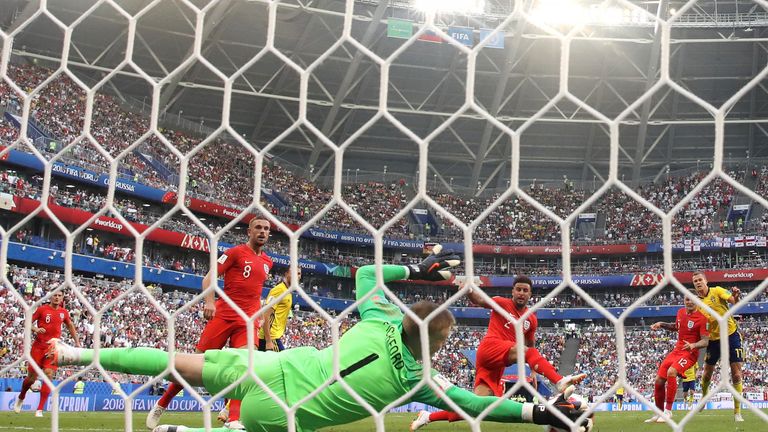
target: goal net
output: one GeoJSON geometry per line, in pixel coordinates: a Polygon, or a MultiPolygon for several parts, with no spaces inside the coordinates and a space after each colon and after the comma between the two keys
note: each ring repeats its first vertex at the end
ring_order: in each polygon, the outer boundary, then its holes
{"type": "MultiPolygon", "coordinates": [[[[420,1],[32,0],[1,6],[2,148],[2,309],[8,316],[0,349],[0,383],[33,371],[51,391],[51,431],[65,430],[63,410],[123,411],[121,426],[133,430],[168,377],[182,378],[176,369],[151,378],[108,372],[97,356],[101,348],[148,346],[174,353],[193,352],[205,322],[204,298],[214,290],[246,322],[250,372],[216,395],[185,383],[189,409],[204,413],[196,424],[213,429],[226,392],[251,379],[284,410],[292,432],[299,407],[337,382],[370,414],[378,431],[393,428],[386,416],[428,386],[477,431],[501,399],[473,418],[446,396],[444,382],[430,378],[430,367],[472,391],[474,370],[464,351],[475,351],[490,312],[473,312],[466,295],[476,292],[515,329],[517,361],[505,398],[525,392],[544,402],[551,395],[526,378],[524,339],[534,316],[538,314],[540,351],[556,361],[575,338],[570,364],[589,376],[578,393],[593,396],[587,416],[621,390],[650,414],[663,414],[651,400],[655,366],[673,346],[648,329],[645,320],[675,316],[653,311],[689,300],[718,319],[721,356],[709,389],[692,407],[703,407],[724,394],[768,425],[764,407],[747,396],[768,389],[752,383],[748,367],[766,366],[747,352],[743,376],[748,390],[738,392],[730,380],[729,319],[743,313],[745,333],[759,338],[766,277],[732,276],[749,287],[724,315],[717,313],[688,288],[694,270],[763,269],[768,208],[764,118],[766,3],[669,2],[471,1],[420,1]],[[441,306],[419,325],[425,347],[430,319],[448,308],[460,318],[459,327],[436,357],[423,359],[424,380],[395,401],[379,407],[347,385],[339,369],[338,340],[359,318],[357,307],[376,293],[355,299],[353,271],[375,262],[379,288],[410,317],[408,305],[429,298],[441,306]],[[215,282],[220,253],[249,239],[247,224],[257,215],[270,219],[273,234],[264,247],[275,263],[265,289],[290,276],[288,295],[297,309],[284,335],[288,346],[334,347],[333,378],[292,405],[256,375],[259,336],[254,329],[274,302],[263,301],[259,312],[249,317],[219,284],[202,285],[209,268],[215,282]],[[64,367],[50,379],[33,359],[34,312],[61,291],[82,345],[97,351],[90,367],[64,367]],[[443,242],[464,255],[452,284],[383,284],[382,264],[416,264],[431,245],[443,242]],[[511,275],[534,275],[534,299],[518,321],[492,299],[499,294],[508,297],[511,275]],[[66,397],[79,379],[106,382],[101,406],[66,406],[66,397]],[[736,256],[722,250],[743,246],[754,251],[736,256]],[[579,311],[579,331],[571,327],[570,309],[579,311]],[[631,272],[632,282],[604,282],[631,272]],[[622,285],[615,293],[603,287],[622,285]]],[[[667,421],[674,430],[685,430],[698,411],[693,408],[667,421]]]]}

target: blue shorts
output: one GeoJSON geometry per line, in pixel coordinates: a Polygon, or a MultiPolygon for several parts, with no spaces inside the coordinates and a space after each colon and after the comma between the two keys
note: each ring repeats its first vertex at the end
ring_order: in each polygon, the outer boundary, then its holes
{"type": "MultiPolygon", "coordinates": [[[[274,351],[279,352],[284,350],[284,346],[282,342],[281,338],[280,338],[273,340],[274,350],[274,351]]],[[[264,339],[259,339],[258,350],[263,352],[266,351],[266,340],[264,339]]]]}
{"type": "MultiPolygon", "coordinates": [[[[737,331],[728,336],[729,358],[731,363],[737,362],[741,363],[744,362],[744,351],[742,347],[742,340],[740,332],[737,331]]],[[[713,366],[719,362],[721,355],[721,351],[720,340],[710,340],[706,350],[705,364],[713,366]]]]}
{"type": "Polygon", "coordinates": [[[690,391],[695,391],[695,387],[696,381],[694,380],[692,381],[684,381],[682,384],[682,390],[684,393],[690,391]]]}

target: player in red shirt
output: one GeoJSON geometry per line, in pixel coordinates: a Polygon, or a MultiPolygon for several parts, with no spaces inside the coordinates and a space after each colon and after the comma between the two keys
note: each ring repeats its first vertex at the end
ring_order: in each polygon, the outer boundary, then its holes
{"type": "MultiPolygon", "coordinates": [[[[474,393],[483,396],[503,396],[504,389],[501,379],[505,368],[517,363],[516,336],[513,324],[500,314],[477,292],[470,290],[467,296],[472,303],[492,310],[488,330],[478,347],[476,355],[476,371],[474,393]]],[[[538,325],[536,314],[531,314],[522,323],[525,346],[525,361],[533,373],[540,373],[557,386],[557,391],[562,392],[570,385],[579,383],[585,378],[586,374],[571,375],[564,377],[547,361],[535,347],[535,331],[538,325]]],[[[492,298],[499,306],[517,320],[528,311],[527,305],[532,295],[532,280],[525,276],[518,276],[514,281],[511,299],[498,296],[492,298]]],[[[464,419],[458,414],[448,411],[429,412],[421,411],[411,425],[411,432],[433,421],[459,421],[464,419]]]]}
{"type": "MultiPolygon", "coordinates": [[[[48,342],[52,339],[60,339],[62,331],[61,326],[65,323],[77,347],[81,345],[74,325],[67,310],[63,307],[64,295],[60,290],[51,295],[50,303],[39,306],[33,314],[32,319],[33,324],[31,330],[34,335],[35,339],[31,347],[30,356],[40,369],[41,368],[50,381],[58,367],[52,359],[46,356],[49,346],[48,342]]],[[[21,391],[14,405],[14,410],[17,414],[21,411],[26,394],[37,378],[37,373],[31,364],[28,367],[28,375],[23,381],[21,391]]],[[[47,384],[43,384],[40,391],[40,398],[35,417],[42,417],[44,408],[51,390],[47,384]]]]}
{"type": "MultiPolygon", "coordinates": [[[[249,223],[248,232],[248,242],[231,248],[219,257],[217,269],[219,275],[224,275],[224,291],[231,301],[247,315],[252,316],[260,309],[263,285],[273,265],[271,258],[262,249],[268,240],[270,232],[270,221],[256,216],[249,223]]],[[[198,354],[210,349],[221,349],[229,342],[230,348],[241,348],[247,346],[247,326],[239,314],[222,298],[215,301],[215,291],[211,290],[206,293],[203,313],[208,322],[204,328],[196,348],[198,354]]],[[[168,388],[149,413],[145,425],[150,429],[154,429],[173,398],[177,394],[182,390],[183,386],[172,382],[168,388]]],[[[232,429],[244,429],[239,421],[240,401],[231,400],[228,427],[232,429]]],[[[211,270],[203,280],[203,289],[215,283],[211,270]]],[[[254,335],[258,334],[258,319],[252,322],[254,335]]]]}
{"type": "Polygon", "coordinates": [[[671,323],[657,322],[651,325],[652,330],[664,329],[678,332],[678,339],[674,348],[660,364],[657,374],[654,396],[656,405],[659,409],[664,411],[665,416],[655,415],[644,422],[649,423],[665,423],[665,417],[672,418],[672,407],[677,390],[677,375],[682,375],[698,361],[699,349],[707,347],[709,340],[708,323],[707,319],[696,307],[695,303],[689,298],[684,297],[684,307],[678,311],[675,322],[671,323]]]}

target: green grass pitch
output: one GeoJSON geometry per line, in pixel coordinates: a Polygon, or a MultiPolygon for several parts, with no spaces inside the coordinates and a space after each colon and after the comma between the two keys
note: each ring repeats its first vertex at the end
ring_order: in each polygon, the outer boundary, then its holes
{"type": "MultiPolygon", "coordinates": [[[[768,431],[768,424],[763,422],[757,415],[747,410],[744,411],[745,423],[734,424],[732,410],[720,410],[718,411],[705,411],[699,414],[685,427],[685,431],[720,432],[749,432],[768,431]]],[[[60,431],[79,432],[124,431],[123,412],[90,413],[61,413],[60,418],[60,431]]],[[[599,432],[639,432],[672,431],[671,427],[664,424],[644,424],[643,420],[649,417],[649,412],[624,412],[620,413],[597,413],[595,430],[599,432]]],[[[17,414],[10,412],[0,412],[0,432],[11,431],[51,431],[51,414],[47,412],[45,418],[35,418],[32,412],[17,414]]],[[[483,431],[498,432],[502,431],[543,432],[542,426],[511,424],[486,423],[482,427],[483,431]]],[[[386,431],[407,431],[413,414],[391,414],[385,418],[386,431]]],[[[168,413],[163,418],[165,423],[202,426],[201,414],[184,414],[168,413]]],[[[323,432],[341,432],[376,431],[371,419],[346,425],[324,429],[323,432]]],[[[420,430],[427,431],[467,431],[471,430],[464,424],[460,422],[450,424],[446,423],[432,424],[420,430]]],[[[133,417],[133,431],[145,431],[144,424],[146,413],[135,413],[133,417]]],[[[682,411],[676,417],[682,419],[682,411]]]]}

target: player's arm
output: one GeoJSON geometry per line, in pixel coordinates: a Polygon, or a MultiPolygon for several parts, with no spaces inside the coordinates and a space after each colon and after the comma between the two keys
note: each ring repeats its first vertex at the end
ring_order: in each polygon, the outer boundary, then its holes
{"type": "Polygon", "coordinates": [[[676,331],[678,330],[676,322],[670,323],[661,322],[660,322],[653,323],[650,327],[653,330],[657,330],[662,329],[672,331],[676,331]]]}
{"type": "MultiPolygon", "coordinates": [[[[216,305],[215,307],[215,290],[211,290],[206,293],[204,299],[204,307],[203,312],[204,318],[210,320],[215,316],[216,305]]],[[[204,290],[211,285],[211,281],[213,278],[212,274],[212,270],[210,270],[203,279],[202,288],[204,290]]]]}
{"type": "Polygon", "coordinates": [[[683,348],[687,350],[691,350],[699,348],[704,348],[708,345],[710,338],[709,330],[708,329],[708,325],[706,321],[700,323],[699,330],[699,334],[700,340],[693,344],[688,343],[690,342],[685,342],[683,348]]]}
{"type": "MultiPolygon", "coordinates": [[[[480,293],[473,288],[471,288],[467,291],[466,295],[470,302],[475,305],[480,307],[487,308],[493,308],[485,299],[480,293]]],[[[458,288],[460,290],[464,288],[464,283],[461,283],[458,288]]]]}
{"type": "MultiPolygon", "coordinates": [[[[217,272],[220,277],[235,263],[236,259],[234,251],[229,250],[222,254],[217,261],[217,272]]],[[[203,310],[204,318],[209,320],[214,318],[216,310],[215,301],[215,290],[211,290],[206,292],[204,299],[204,308],[203,310]]],[[[211,268],[203,279],[202,288],[204,290],[213,284],[218,284],[218,281],[213,280],[213,272],[211,268]]]]}
{"type": "Polygon", "coordinates": [[[737,303],[740,297],[741,293],[740,289],[738,287],[734,286],[732,288],[731,286],[731,291],[730,295],[724,298],[726,301],[733,305],[733,304],[737,303]]]}
{"type": "Polygon", "coordinates": [[[47,331],[43,328],[36,325],[36,323],[38,323],[40,316],[39,309],[38,307],[33,314],[32,320],[31,332],[35,334],[41,334],[46,332],[47,331]]]}
{"type": "MultiPolygon", "coordinates": [[[[417,280],[428,280],[435,281],[448,279],[451,275],[450,268],[455,267],[460,263],[460,256],[450,251],[442,251],[441,245],[436,245],[430,255],[418,265],[382,265],[383,281],[385,283],[404,279],[417,280]]],[[[402,314],[398,307],[388,301],[383,290],[379,289],[364,301],[357,306],[362,320],[370,317],[387,317],[402,314]]],[[[356,301],[366,297],[372,290],[376,289],[376,265],[367,265],[358,269],[355,276],[356,280],[356,301]]]]}
{"type": "Polygon", "coordinates": [[[702,338],[697,342],[696,343],[684,342],[683,349],[687,350],[691,350],[704,348],[708,346],[709,340],[709,336],[702,336],[702,338]]]}
{"type": "Polygon", "coordinates": [[[64,322],[67,326],[68,330],[74,341],[76,347],[81,347],[81,345],[78,334],[77,335],[76,329],[69,315],[67,313],[67,315],[64,322]]]}

